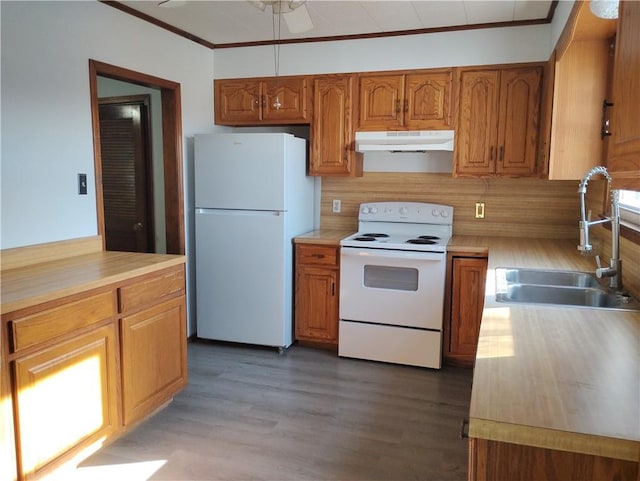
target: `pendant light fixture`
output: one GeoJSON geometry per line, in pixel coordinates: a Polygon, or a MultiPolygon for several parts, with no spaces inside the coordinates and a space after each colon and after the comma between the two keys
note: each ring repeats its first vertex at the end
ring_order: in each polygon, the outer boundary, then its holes
{"type": "Polygon", "coordinates": [[[273,13],[272,18],[272,28],[274,43],[273,42],[274,60],[275,88],[275,93],[276,95],[272,106],[275,110],[279,110],[283,106],[280,101],[278,91],[279,87],[278,76],[279,78],[280,56],[281,24],[282,14],[282,4],[285,3],[281,0],[277,0],[276,2],[272,2],[273,13]],[[275,21],[277,16],[277,22],[275,21]]]}
{"type": "Polygon", "coordinates": [[[590,9],[593,14],[597,17],[604,19],[614,19],[618,18],[618,12],[619,0],[590,0],[590,9]]]}

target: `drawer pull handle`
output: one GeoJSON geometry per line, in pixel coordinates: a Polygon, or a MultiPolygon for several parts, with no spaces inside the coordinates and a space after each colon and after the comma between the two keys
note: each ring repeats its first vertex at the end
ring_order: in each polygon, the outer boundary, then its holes
{"type": "Polygon", "coordinates": [[[314,253],[313,255],[312,253],[312,257],[316,258],[321,259],[325,257],[325,255],[323,254],[314,253]]]}
{"type": "Polygon", "coordinates": [[[460,439],[464,439],[469,437],[469,420],[465,418],[463,418],[461,422],[460,431],[460,439]]]}

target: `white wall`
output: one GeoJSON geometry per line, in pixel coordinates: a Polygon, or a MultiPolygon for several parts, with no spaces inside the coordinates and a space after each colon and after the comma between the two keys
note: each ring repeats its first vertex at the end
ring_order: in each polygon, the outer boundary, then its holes
{"type": "MultiPolygon", "coordinates": [[[[0,245],[1,249],[93,235],[97,233],[88,60],[93,59],[181,83],[184,158],[187,255],[193,252],[193,188],[193,134],[213,131],[213,58],[211,50],[96,1],[3,2],[1,6],[1,168],[0,245]],[[88,173],[89,195],[77,195],[77,173],[88,173]]],[[[193,286],[193,269],[190,262],[188,266],[188,283],[193,286]]],[[[193,312],[193,288],[190,288],[189,313],[193,312]]],[[[194,317],[190,314],[189,333],[194,331],[194,317]]]]}
{"type": "MultiPolygon", "coordinates": [[[[485,29],[369,39],[281,45],[280,54],[280,75],[389,70],[419,68],[433,68],[454,66],[546,61],[552,48],[549,24],[532,26],[485,29]]],[[[271,46],[222,49],[214,50],[215,78],[226,78],[274,75],[274,52],[271,46]]]]}

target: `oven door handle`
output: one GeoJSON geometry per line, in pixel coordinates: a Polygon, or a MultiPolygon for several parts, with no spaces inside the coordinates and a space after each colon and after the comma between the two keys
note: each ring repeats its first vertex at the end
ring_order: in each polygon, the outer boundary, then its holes
{"type": "Polygon", "coordinates": [[[373,259],[389,259],[393,262],[393,259],[411,259],[421,261],[445,261],[446,253],[427,252],[419,251],[386,250],[384,249],[364,249],[347,247],[349,248],[342,247],[341,252],[341,256],[348,257],[365,257],[373,259]]]}

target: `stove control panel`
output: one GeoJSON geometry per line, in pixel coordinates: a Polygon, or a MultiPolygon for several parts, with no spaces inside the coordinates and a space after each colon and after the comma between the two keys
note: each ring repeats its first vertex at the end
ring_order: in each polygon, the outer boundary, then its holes
{"type": "Polygon", "coordinates": [[[414,202],[377,202],[373,203],[360,204],[359,221],[380,222],[428,223],[435,224],[452,224],[453,216],[453,207],[445,205],[414,202]]]}

